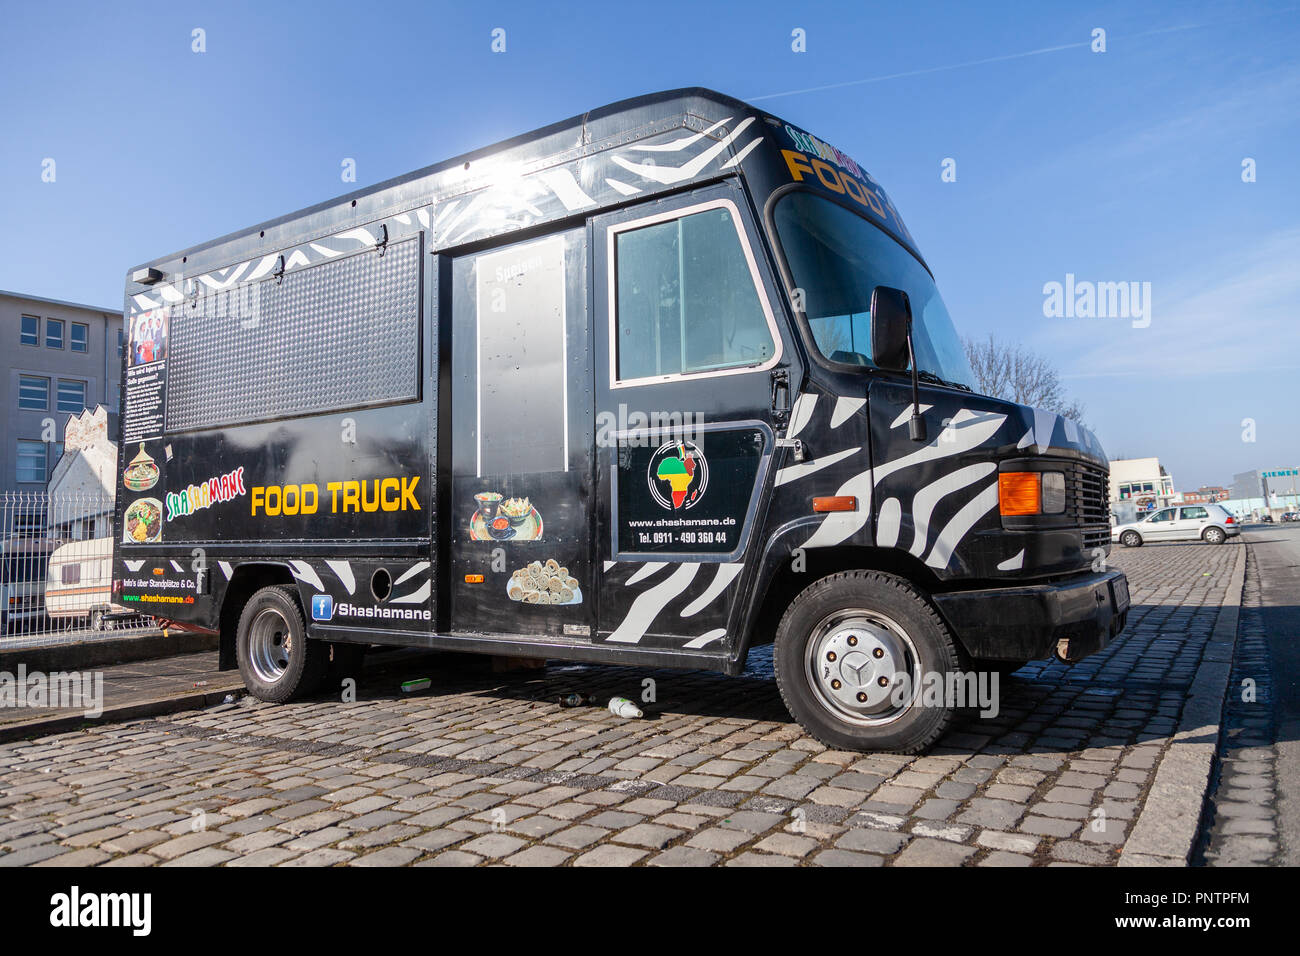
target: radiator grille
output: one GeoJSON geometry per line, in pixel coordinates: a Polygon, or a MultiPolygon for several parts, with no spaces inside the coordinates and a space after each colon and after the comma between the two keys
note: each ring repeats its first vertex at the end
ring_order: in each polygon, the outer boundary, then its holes
{"type": "Polygon", "coordinates": [[[1109,508],[1109,469],[1094,465],[1075,462],[1067,475],[1068,509],[1074,518],[1075,524],[1082,530],[1082,542],[1085,550],[1107,546],[1110,541],[1109,508]]]}

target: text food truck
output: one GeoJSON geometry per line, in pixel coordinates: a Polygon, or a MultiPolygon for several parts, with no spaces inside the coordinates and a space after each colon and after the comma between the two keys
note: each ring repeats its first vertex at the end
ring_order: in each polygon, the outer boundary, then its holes
{"type": "Polygon", "coordinates": [[[1056,414],[976,394],[960,342],[926,263],[886,192],[856,161],[809,132],[724,95],[696,88],[631,99],[146,264],[129,272],[122,431],[118,505],[114,574],[124,607],[220,633],[222,666],[239,668],[253,696],[278,703],[313,691],[335,651],[357,645],[403,645],[539,658],[740,673],[751,648],[773,642],[779,687],[792,715],[830,747],[919,752],[943,734],[956,708],[922,696],[922,682],[1054,655],[1077,661],[1121,631],[1130,602],[1124,574],[1108,568],[1107,459],[1090,431],[1056,414]]]}

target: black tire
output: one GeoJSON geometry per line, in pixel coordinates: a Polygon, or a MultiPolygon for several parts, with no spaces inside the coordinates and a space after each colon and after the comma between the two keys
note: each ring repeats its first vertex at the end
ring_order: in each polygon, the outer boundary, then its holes
{"type": "Polygon", "coordinates": [[[903,651],[882,657],[887,662],[896,660],[910,672],[917,692],[926,674],[946,675],[962,668],[963,656],[941,618],[926,598],[902,578],[876,571],[856,570],[824,577],[803,590],[789,606],[778,625],[774,653],[777,684],[786,708],[807,731],[827,746],[842,750],[920,753],[932,746],[951,724],[956,708],[949,706],[924,706],[914,700],[894,709],[891,689],[888,708],[875,714],[847,715],[842,710],[853,703],[837,704],[830,696],[876,693],[875,684],[884,672],[866,675],[849,663],[854,656],[869,657],[861,651],[847,651],[833,666],[823,661],[820,648],[846,641],[865,650],[881,632],[903,651]],[[811,674],[814,654],[823,676],[820,680],[811,674]],[[836,692],[830,688],[835,673],[844,679],[836,692]],[[871,629],[858,630],[858,622],[871,621],[871,629]]]}
{"type": "Polygon", "coordinates": [[[1219,545],[1223,544],[1227,538],[1226,532],[1216,526],[1212,526],[1205,529],[1202,535],[1203,540],[1208,544],[1219,545]]]}
{"type": "Polygon", "coordinates": [[[282,703],[309,695],[319,686],[329,664],[328,648],[321,642],[307,638],[305,621],[295,587],[291,585],[278,585],[261,589],[250,598],[241,613],[236,636],[236,649],[239,670],[250,695],[267,702],[282,703]]]}
{"type": "Polygon", "coordinates": [[[1135,531],[1130,530],[1123,532],[1120,536],[1120,544],[1127,548],[1140,547],[1143,543],[1141,536],[1135,531]]]}

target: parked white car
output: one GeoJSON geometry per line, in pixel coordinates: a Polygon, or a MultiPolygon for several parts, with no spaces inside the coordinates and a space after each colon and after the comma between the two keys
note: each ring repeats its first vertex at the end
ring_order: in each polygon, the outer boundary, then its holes
{"type": "Polygon", "coordinates": [[[1128,547],[1137,547],[1148,542],[1200,540],[1212,544],[1222,544],[1230,537],[1240,535],[1240,526],[1236,518],[1222,506],[1214,504],[1172,506],[1160,509],[1141,520],[1112,527],[1112,541],[1128,547]]]}

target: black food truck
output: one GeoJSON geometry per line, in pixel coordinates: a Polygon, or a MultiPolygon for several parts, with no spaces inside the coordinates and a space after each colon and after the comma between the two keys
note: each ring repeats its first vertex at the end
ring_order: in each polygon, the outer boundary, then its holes
{"type": "Polygon", "coordinates": [[[832,747],[920,752],[943,734],[957,707],[922,696],[922,685],[1054,655],[1073,661],[1098,650],[1122,629],[1129,604],[1126,577],[1108,568],[1107,460],[1092,433],[1066,417],[976,394],[961,344],[925,261],[884,189],[853,159],[809,132],[727,96],[692,88],[631,99],[140,266],[128,274],[114,579],[122,604],[183,626],[219,632],[222,667],[239,668],[251,694],[274,703],[312,693],[332,665],[366,645],[405,645],[513,656],[740,673],[752,646],[772,643],[779,688],[791,712],[810,733],[832,747]]]}

